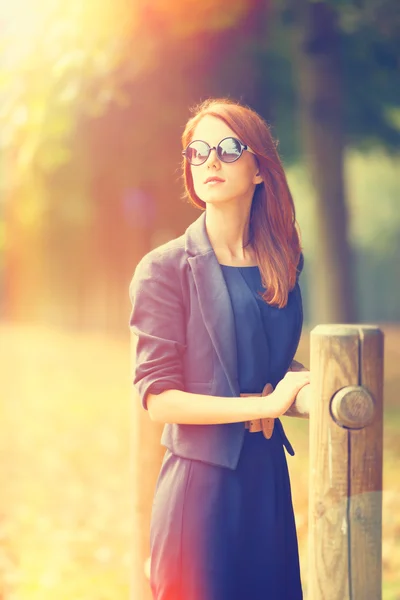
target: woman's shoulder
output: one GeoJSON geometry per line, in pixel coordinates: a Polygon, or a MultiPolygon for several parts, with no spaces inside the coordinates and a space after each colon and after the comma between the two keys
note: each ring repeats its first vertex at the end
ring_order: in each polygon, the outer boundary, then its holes
{"type": "Polygon", "coordinates": [[[151,250],[143,256],[136,266],[132,280],[131,285],[139,281],[150,278],[164,278],[170,276],[173,272],[177,273],[186,261],[184,234],[151,250]]]}
{"type": "Polygon", "coordinates": [[[149,264],[154,263],[167,262],[172,262],[177,259],[183,254],[185,250],[184,235],[182,235],[154,248],[144,255],[139,264],[142,263],[147,263],[149,264]]]}

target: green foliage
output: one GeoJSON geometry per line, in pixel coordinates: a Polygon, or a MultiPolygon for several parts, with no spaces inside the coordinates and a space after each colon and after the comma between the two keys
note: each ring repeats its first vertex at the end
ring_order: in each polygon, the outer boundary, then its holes
{"type": "Polygon", "coordinates": [[[341,36],[341,50],[343,81],[343,88],[346,111],[346,129],[349,141],[353,145],[365,148],[380,144],[391,150],[400,150],[400,126],[393,117],[395,109],[399,107],[400,89],[398,77],[398,64],[400,56],[400,39],[391,28],[384,23],[364,19],[359,21],[356,27],[343,28],[341,36]]]}
{"type": "MultiPolygon", "coordinates": [[[[12,149],[16,176],[20,177],[25,170],[35,166],[45,170],[54,170],[70,159],[66,145],[76,124],[78,113],[102,113],[119,93],[119,82],[115,71],[128,56],[127,45],[131,44],[131,36],[138,35],[136,29],[138,25],[136,4],[129,5],[123,0],[118,0],[112,4],[105,4],[57,1],[36,2],[34,7],[29,0],[22,0],[17,7],[2,5],[0,15],[2,19],[0,98],[1,147],[5,150],[12,149]],[[93,81],[102,81],[102,87],[97,94],[93,92],[93,81]],[[18,8],[25,13],[25,19],[19,18],[18,8]]],[[[129,74],[137,72],[146,64],[147,46],[141,39],[141,55],[137,62],[130,57],[129,74]]]]}
{"type": "MultiPolygon", "coordinates": [[[[76,1],[36,2],[37,7],[27,0],[20,0],[18,8],[26,13],[28,26],[20,19],[17,9],[3,6],[0,14],[3,23],[0,104],[1,146],[14,149],[19,173],[37,160],[40,168],[53,170],[70,159],[65,147],[79,115],[98,117],[114,105],[128,105],[131,99],[123,93],[124,84],[135,80],[161,60],[168,44],[182,43],[181,52],[186,52],[188,40],[207,32],[210,36],[235,28],[237,46],[252,53],[260,95],[257,104],[266,108],[260,112],[276,125],[283,154],[287,160],[294,160],[299,156],[296,120],[296,88],[292,78],[291,34],[295,24],[290,2],[276,0],[267,12],[269,21],[265,20],[266,8],[241,0],[230,2],[229,11],[222,0],[198,3],[193,0],[155,0],[143,3],[128,3],[124,0],[93,5],[76,1]],[[253,39],[246,20],[254,10],[259,10],[259,23],[265,27],[265,35],[253,39]]],[[[399,55],[399,21],[394,0],[340,1],[329,2],[338,15],[343,69],[343,91],[345,96],[346,126],[349,143],[363,148],[380,142],[386,148],[396,149],[400,146],[398,121],[394,116],[400,103],[396,73],[399,55]]],[[[240,61],[229,53],[218,70],[217,78],[232,80],[232,67],[236,78],[242,77],[240,61]]]]}
{"type": "Polygon", "coordinates": [[[20,8],[25,11],[30,20],[30,27],[25,27],[17,11],[3,7],[0,15],[3,19],[2,56],[0,84],[0,110],[1,142],[2,148],[13,148],[16,153],[16,164],[19,174],[26,166],[38,161],[40,168],[54,170],[69,159],[65,145],[80,113],[97,118],[116,102],[120,106],[130,101],[122,92],[123,83],[135,80],[151,67],[164,50],[163,45],[168,39],[189,37],[201,31],[219,31],[233,26],[246,15],[247,3],[243,0],[236,0],[230,3],[229,11],[224,10],[224,2],[208,1],[200,3],[189,0],[173,3],[157,0],[143,4],[118,0],[112,3],[90,3],[57,1],[37,2],[36,8],[27,0],[22,0],[20,8]]]}
{"type": "Polygon", "coordinates": [[[291,32],[280,19],[283,15],[275,15],[274,20],[268,24],[267,35],[262,43],[254,53],[254,63],[260,75],[258,88],[259,94],[257,109],[266,119],[271,126],[273,135],[278,139],[280,155],[286,165],[291,164],[298,161],[301,153],[299,135],[299,127],[297,111],[297,94],[294,82],[295,77],[292,56],[292,47],[291,32]]]}
{"type": "MultiPolygon", "coordinates": [[[[333,0],[329,2],[336,13],[339,33],[338,39],[341,61],[344,122],[348,145],[366,151],[378,145],[392,152],[400,151],[400,90],[398,74],[400,55],[400,12],[396,0],[371,0],[364,2],[352,2],[348,0],[333,0]]],[[[299,128],[297,117],[297,86],[293,71],[293,36],[298,25],[293,7],[297,8],[297,4],[283,0],[275,3],[277,10],[272,12],[265,41],[260,46],[256,58],[257,69],[264,75],[260,88],[260,105],[267,106],[267,117],[274,122],[281,146],[281,151],[286,161],[292,162],[300,159],[299,128]]]]}

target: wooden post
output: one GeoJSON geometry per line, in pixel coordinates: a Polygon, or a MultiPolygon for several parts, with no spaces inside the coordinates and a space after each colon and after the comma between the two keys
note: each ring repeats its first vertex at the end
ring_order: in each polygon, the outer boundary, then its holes
{"type": "Polygon", "coordinates": [[[376,327],[359,325],[319,325],[311,333],[311,355],[310,368],[312,375],[309,413],[310,423],[309,540],[308,600],[381,600],[382,483],[383,403],[382,399],[383,377],[383,333],[376,327]]]}

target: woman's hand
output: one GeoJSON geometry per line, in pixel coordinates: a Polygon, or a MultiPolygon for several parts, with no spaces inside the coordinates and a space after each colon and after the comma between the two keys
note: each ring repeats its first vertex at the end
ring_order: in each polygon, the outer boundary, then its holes
{"type": "Polygon", "coordinates": [[[285,413],[293,403],[298,393],[302,388],[310,383],[310,371],[288,371],[282,380],[277,385],[275,389],[268,397],[268,407],[273,414],[267,415],[277,418],[285,413]]]}

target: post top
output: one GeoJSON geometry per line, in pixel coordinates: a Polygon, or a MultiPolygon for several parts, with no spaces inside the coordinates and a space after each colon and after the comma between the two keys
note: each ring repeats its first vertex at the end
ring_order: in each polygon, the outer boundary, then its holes
{"type": "Polygon", "coordinates": [[[377,325],[369,324],[320,324],[311,329],[310,335],[315,335],[341,337],[355,337],[377,335],[383,335],[382,330],[377,325]]]}

